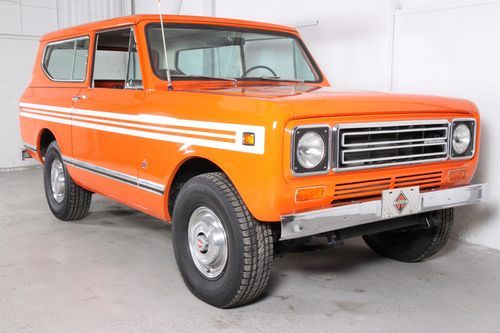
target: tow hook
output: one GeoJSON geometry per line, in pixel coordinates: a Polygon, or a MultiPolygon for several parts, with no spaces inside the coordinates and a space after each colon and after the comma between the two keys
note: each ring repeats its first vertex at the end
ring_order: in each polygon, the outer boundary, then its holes
{"type": "Polygon", "coordinates": [[[329,245],[332,247],[338,247],[344,245],[344,243],[343,239],[339,233],[337,232],[333,232],[335,233],[330,233],[326,235],[328,244],[329,245]],[[334,237],[332,236],[333,234],[334,236],[334,237]]]}

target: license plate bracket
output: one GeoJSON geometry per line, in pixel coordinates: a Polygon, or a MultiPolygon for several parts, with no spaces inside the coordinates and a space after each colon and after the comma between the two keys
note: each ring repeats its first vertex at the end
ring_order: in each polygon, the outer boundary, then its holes
{"type": "Polygon", "coordinates": [[[418,185],[413,187],[409,187],[387,190],[382,191],[382,218],[392,218],[409,215],[415,214],[419,213],[421,209],[421,205],[418,185]]]}

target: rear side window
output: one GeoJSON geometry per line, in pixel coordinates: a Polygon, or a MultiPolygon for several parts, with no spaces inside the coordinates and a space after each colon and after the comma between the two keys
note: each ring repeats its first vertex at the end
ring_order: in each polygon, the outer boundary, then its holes
{"type": "Polygon", "coordinates": [[[89,38],[86,37],[47,44],[44,55],[43,64],[43,69],[49,78],[55,81],[83,82],[85,79],[87,64],[89,44],[89,38]]]}

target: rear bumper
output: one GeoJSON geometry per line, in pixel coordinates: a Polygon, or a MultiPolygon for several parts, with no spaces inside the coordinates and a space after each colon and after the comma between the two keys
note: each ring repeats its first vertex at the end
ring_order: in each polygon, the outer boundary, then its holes
{"type": "MultiPolygon", "coordinates": [[[[281,236],[280,240],[285,240],[299,238],[329,232],[346,228],[379,221],[386,220],[382,215],[382,200],[377,200],[353,204],[291,215],[281,216],[281,236]]],[[[420,207],[419,213],[427,212],[478,203],[484,200],[486,193],[486,184],[477,184],[447,189],[425,192],[419,194],[420,207]]]]}

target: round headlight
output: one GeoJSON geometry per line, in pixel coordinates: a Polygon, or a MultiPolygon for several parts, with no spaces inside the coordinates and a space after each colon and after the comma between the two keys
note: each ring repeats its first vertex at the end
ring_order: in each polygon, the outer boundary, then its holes
{"type": "Polygon", "coordinates": [[[297,146],[297,159],[301,166],[307,169],[312,169],[318,166],[322,161],[325,156],[325,143],[322,137],[318,133],[311,131],[304,133],[299,140],[297,146]]]}
{"type": "Polygon", "coordinates": [[[466,152],[471,142],[471,131],[468,126],[462,123],[457,126],[456,127],[453,132],[452,141],[453,149],[456,154],[460,155],[466,152]]]}

